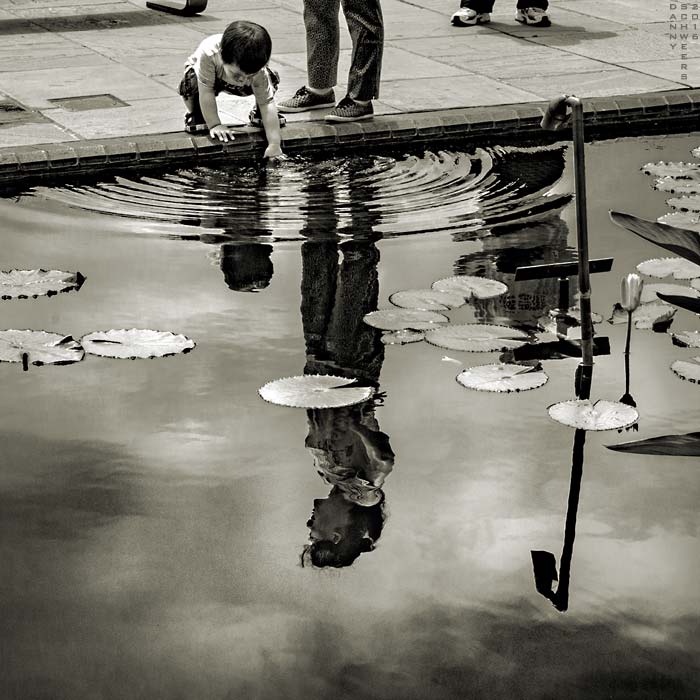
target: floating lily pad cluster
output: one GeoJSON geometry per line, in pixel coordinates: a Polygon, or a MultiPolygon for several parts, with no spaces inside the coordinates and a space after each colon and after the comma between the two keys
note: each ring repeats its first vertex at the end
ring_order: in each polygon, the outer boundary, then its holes
{"type": "MultiPolygon", "coordinates": [[[[676,256],[643,261],[637,265],[638,272],[657,279],[672,277],[679,281],[688,281],[687,285],[676,283],[653,283],[644,285],[639,306],[631,315],[636,328],[657,330],[665,326],[674,344],[681,347],[696,347],[697,331],[684,331],[670,332],[669,327],[678,307],[700,316],[700,231],[685,229],[659,222],[648,221],[626,214],[611,211],[611,219],[620,226],[659,246],[676,254],[676,256]]],[[[698,184],[697,196],[700,200],[700,182],[697,178],[700,171],[700,164],[691,169],[687,164],[659,164],[644,165],[644,171],[653,174],[663,173],[664,178],[670,177],[669,172],[675,173],[674,177],[698,184]]],[[[700,383],[700,356],[672,362],[671,369],[676,376],[694,383],[700,383]]],[[[610,323],[621,323],[626,321],[627,313],[616,305],[610,323]]],[[[697,148],[692,154],[700,156],[697,148]]]]}
{"type": "MultiPolygon", "coordinates": [[[[146,329],[115,329],[90,333],[77,340],[71,336],[39,330],[27,330],[8,329],[0,331],[0,362],[21,362],[26,371],[30,363],[38,366],[48,364],[64,365],[81,361],[86,353],[106,357],[123,359],[154,358],[188,352],[195,347],[195,342],[183,335],[146,329]]],[[[55,270],[13,270],[0,272],[0,288],[2,299],[23,299],[54,295],[60,292],[79,291],[86,278],[78,272],[67,272],[55,270]]]]}
{"type": "MultiPolygon", "coordinates": [[[[659,191],[672,194],[677,196],[668,199],[667,203],[672,211],[657,219],[662,223],[693,230],[700,231],[700,162],[667,162],[661,161],[656,163],[647,163],[640,169],[646,174],[655,178],[653,186],[659,191]]],[[[692,152],[693,157],[700,158],[700,148],[696,148],[692,152]]]]}
{"type": "MultiPolygon", "coordinates": [[[[508,287],[500,281],[468,275],[458,275],[437,280],[428,288],[397,291],[389,296],[389,302],[396,307],[371,312],[364,317],[364,323],[387,332],[381,337],[385,344],[404,344],[422,341],[444,349],[478,353],[513,350],[531,342],[531,337],[526,332],[504,325],[475,323],[451,324],[445,313],[460,307],[473,300],[494,298],[507,293],[508,287]]],[[[500,362],[465,369],[456,378],[461,386],[480,391],[503,392],[515,392],[538,388],[549,378],[539,365],[500,362]]]]}

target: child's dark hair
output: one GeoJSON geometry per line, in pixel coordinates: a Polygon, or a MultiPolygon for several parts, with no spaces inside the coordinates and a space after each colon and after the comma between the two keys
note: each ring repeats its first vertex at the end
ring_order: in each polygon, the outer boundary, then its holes
{"type": "Polygon", "coordinates": [[[363,507],[355,504],[350,512],[351,522],[347,527],[343,528],[342,539],[336,543],[329,540],[320,540],[305,546],[300,557],[301,566],[304,567],[307,559],[316,567],[320,568],[327,567],[339,568],[349,566],[364,552],[373,550],[376,542],[381,536],[385,518],[384,505],[383,501],[371,507],[363,507]]]}
{"type": "Polygon", "coordinates": [[[227,26],[222,36],[221,43],[221,59],[226,64],[235,64],[245,73],[250,74],[258,72],[268,63],[271,53],[272,44],[270,36],[266,29],[260,25],[249,21],[234,21],[227,26]]]}

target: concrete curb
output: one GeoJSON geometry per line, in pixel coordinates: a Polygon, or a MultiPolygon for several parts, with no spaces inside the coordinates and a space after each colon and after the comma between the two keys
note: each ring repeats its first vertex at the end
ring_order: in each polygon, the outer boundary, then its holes
{"type": "MultiPolygon", "coordinates": [[[[533,102],[520,104],[381,115],[370,121],[332,125],[322,121],[297,122],[289,124],[283,129],[283,148],[290,154],[334,153],[422,144],[461,141],[485,143],[519,141],[546,143],[570,138],[570,131],[544,132],[538,126],[548,103],[533,102]]],[[[133,137],[125,137],[0,149],[0,188],[10,188],[48,180],[55,182],[79,176],[136,169],[145,170],[204,163],[215,164],[224,161],[253,161],[261,157],[265,141],[262,132],[242,128],[234,141],[226,144],[214,141],[207,136],[190,136],[183,132],[133,137]]],[[[583,99],[586,138],[595,138],[699,129],[700,121],[700,89],[684,89],[675,91],[583,99]]]]}

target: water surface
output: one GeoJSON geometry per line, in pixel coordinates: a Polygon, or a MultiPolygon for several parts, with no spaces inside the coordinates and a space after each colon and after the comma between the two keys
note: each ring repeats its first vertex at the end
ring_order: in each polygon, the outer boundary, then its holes
{"type": "MultiPolygon", "coordinates": [[[[698,460],[628,455],[606,450],[607,443],[699,430],[698,387],[675,377],[667,366],[698,351],[674,347],[663,333],[633,331],[631,390],[641,413],[637,432],[586,433],[578,502],[568,516],[576,521],[566,612],[560,612],[536,590],[530,550],[561,554],[571,485],[574,432],[549,420],[546,406],[572,397],[576,358],[545,362],[550,381],[540,390],[507,396],[466,391],[453,380],[462,367],[496,361],[499,355],[449,352],[424,344],[385,347],[361,315],[388,306],[388,294],[461,272],[503,279],[512,287],[507,297],[450,311],[452,322],[483,321],[525,326],[557,302],[557,282],[512,283],[516,266],[575,259],[570,152],[561,144],[542,153],[503,149],[291,164],[272,173],[199,170],[32,191],[2,202],[3,267],[80,270],[88,279],[79,293],[1,303],[2,328],[31,328],[80,335],[97,329],[141,327],[183,332],[198,343],[192,354],[132,363],[95,357],[61,368],[2,364],[0,504],[2,565],[0,696],[13,699],[292,698],[698,698],[698,657],[698,460]],[[361,434],[384,456],[383,503],[365,533],[374,546],[343,568],[301,566],[301,554],[334,491],[317,469],[334,450],[361,460],[368,450],[361,434]],[[328,414],[275,406],[261,401],[256,390],[267,381],[308,371],[345,373],[378,386],[382,400],[328,414]]],[[[608,222],[610,207],[652,219],[666,212],[665,198],[638,169],[649,160],[687,160],[700,135],[600,142],[587,146],[591,257],[615,257],[613,272],[593,276],[593,309],[607,317],[618,296],[620,278],[641,260],[666,254],[608,222]]],[[[611,353],[596,358],[591,396],[618,400],[624,391],[624,326],[600,325],[596,332],[609,338],[611,353]]],[[[697,317],[678,310],[672,329],[698,329],[697,317]]]]}

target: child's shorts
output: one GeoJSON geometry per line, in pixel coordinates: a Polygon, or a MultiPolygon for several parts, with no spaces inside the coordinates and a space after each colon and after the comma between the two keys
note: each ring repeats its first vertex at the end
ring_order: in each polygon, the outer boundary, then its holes
{"type": "MultiPolygon", "coordinates": [[[[193,67],[187,68],[179,86],[178,92],[184,98],[193,98],[198,96],[198,83],[196,74],[193,67]]],[[[220,92],[224,92],[238,96],[249,96],[253,94],[251,85],[237,86],[233,86],[218,78],[217,77],[214,87],[214,92],[217,96],[220,92]]],[[[266,66],[265,69],[272,86],[273,92],[277,91],[280,80],[279,74],[274,70],[266,66]]]]}

